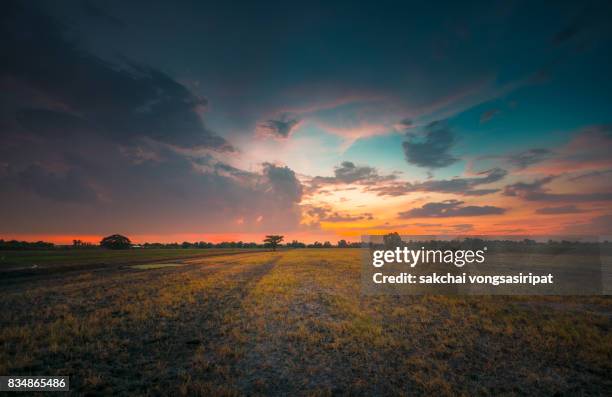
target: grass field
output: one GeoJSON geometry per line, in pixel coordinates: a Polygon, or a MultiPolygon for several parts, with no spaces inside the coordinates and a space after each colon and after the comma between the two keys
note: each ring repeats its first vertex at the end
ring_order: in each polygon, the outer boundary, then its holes
{"type": "MultiPolygon", "coordinates": [[[[25,375],[70,375],[71,389],[79,393],[162,395],[425,395],[612,395],[612,300],[608,297],[533,297],[361,296],[360,291],[360,251],[355,249],[302,249],[278,252],[242,251],[178,260],[174,258],[167,263],[183,266],[112,266],[88,270],[86,266],[49,277],[22,276],[0,286],[0,374],[25,375]]],[[[134,258],[123,258],[117,262],[132,263],[134,258]]]]}
{"type": "Polygon", "coordinates": [[[73,265],[116,264],[134,263],[150,261],[180,259],[249,251],[249,249],[216,248],[206,249],[146,249],[112,250],[96,248],[88,249],[67,249],[19,251],[0,251],[0,269],[13,269],[19,267],[30,267],[34,265],[41,267],[53,267],[73,265]]]}

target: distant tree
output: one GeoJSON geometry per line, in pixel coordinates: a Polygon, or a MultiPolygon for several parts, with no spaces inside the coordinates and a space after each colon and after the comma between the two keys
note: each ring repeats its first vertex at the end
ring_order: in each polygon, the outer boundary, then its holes
{"type": "Polygon", "coordinates": [[[332,244],[328,241],[325,241],[323,245],[324,248],[332,248],[332,244]]]}
{"type": "Polygon", "coordinates": [[[348,246],[347,242],[345,242],[347,241],[343,239],[339,241],[338,242],[338,248],[347,248],[348,246]]]}
{"type": "Polygon", "coordinates": [[[106,248],[111,249],[127,249],[131,247],[131,241],[127,237],[117,234],[113,234],[115,235],[108,236],[102,239],[99,246],[106,248]]]}
{"type": "Polygon", "coordinates": [[[73,243],[72,247],[75,248],[81,249],[84,248],[94,248],[95,246],[95,245],[89,242],[85,242],[79,239],[75,239],[74,241],[73,239],[73,243]]]}
{"type": "Polygon", "coordinates": [[[283,241],[284,237],[285,236],[279,235],[267,235],[264,240],[263,240],[266,245],[270,247],[275,251],[279,244],[279,243],[283,241]]]}
{"type": "Polygon", "coordinates": [[[386,248],[391,248],[400,247],[404,244],[400,236],[397,232],[393,232],[383,236],[383,242],[386,248]]]}

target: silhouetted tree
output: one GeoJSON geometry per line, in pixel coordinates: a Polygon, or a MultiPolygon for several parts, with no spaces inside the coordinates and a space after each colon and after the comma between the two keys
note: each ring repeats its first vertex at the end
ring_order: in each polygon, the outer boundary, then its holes
{"type": "Polygon", "coordinates": [[[131,241],[127,237],[117,234],[113,234],[115,235],[108,236],[102,239],[99,246],[106,248],[111,249],[127,249],[131,247],[131,241]]]}
{"type": "Polygon", "coordinates": [[[347,248],[348,246],[347,242],[345,242],[347,241],[343,239],[339,241],[338,242],[338,248],[347,248]]]}
{"type": "Polygon", "coordinates": [[[284,237],[285,236],[279,235],[267,235],[264,240],[263,240],[266,245],[269,246],[275,251],[279,243],[283,241],[284,237]]]}
{"type": "Polygon", "coordinates": [[[399,247],[403,246],[403,242],[400,236],[397,232],[393,232],[383,236],[383,240],[384,246],[388,249],[399,247]]]}

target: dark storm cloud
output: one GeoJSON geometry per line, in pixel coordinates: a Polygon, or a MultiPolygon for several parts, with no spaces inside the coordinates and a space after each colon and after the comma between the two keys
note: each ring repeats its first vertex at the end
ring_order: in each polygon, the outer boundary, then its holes
{"type": "Polygon", "coordinates": [[[97,195],[95,191],[77,171],[72,170],[64,174],[58,174],[47,171],[40,166],[36,165],[32,165],[15,175],[13,180],[7,182],[12,182],[16,184],[21,188],[34,193],[40,197],[50,199],[58,202],[79,203],[91,203],[97,201],[97,195]]]}
{"type": "Polygon", "coordinates": [[[274,230],[280,232],[297,228],[301,218],[300,202],[303,190],[293,171],[287,167],[265,163],[260,171],[244,171],[197,149],[213,149],[215,157],[223,157],[233,148],[222,138],[211,132],[199,118],[206,101],[166,74],[154,68],[124,60],[121,65],[111,64],[85,50],[83,46],[67,39],[70,34],[63,25],[41,12],[31,9],[35,4],[14,2],[5,5],[0,32],[0,47],[5,55],[0,66],[0,120],[2,124],[0,152],[0,205],[3,209],[0,233],[111,233],[121,229],[127,233],[182,233],[274,230]]]}
{"type": "Polygon", "coordinates": [[[407,162],[420,167],[431,168],[443,168],[454,163],[459,160],[451,154],[450,151],[456,142],[456,137],[453,131],[442,121],[437,121],[430,124],[426,127],[422,136],[409,133],[407,135],[407,139],[403,144],[404,153],[407,162]]]}
{"type": "Polygon", "coordinates": [[[274,137],[281,138],[288,138],[291,134],[295,127],[299,125],[299,119],[291,117],[287,115],[284,115],[277,119],[271,119],[264,122],[259,125],[259,131],[264,134],[274,137]]]}
{"type": "Polygon", "coordinates": [[[371,190],[376,192],[382,196],[399,196],[414,192],[428,192],[451,193],[459,194],[469,196],[480,196],[497,192],[500,189],[475,189],[477,186],[495,182],[501,180],[507,175],[507,171],[499,168],[495,168],[481,172],[478,177],[466,178],[455,178],[447,180],[430,180],[423,182],[399,184],[394,184],[372,188],[371,190]]]}
{"type": "Polygon", "coordinates": [[[552,193],[545,186],[557,177],[555,176],[548,176],[529,183],[524,182],[520,182],[506,186],[503,192],[505,196],[519,197],[525,200],[530,201],[555,202],[584,202],[607,201],[612,200],[612,193],[552,193]]]}
{"type": "Polygon", "coordinates": [[[231,150],[231,145],[205,127],[198,112],[206,105],[206,100],[193,94],[189,90],[166,74],[154,68],[126,61],[121,65],[113,65],[88,52],[77,43],[66,38],[68,33],[64,26],[44,13],[34,9],[32,3],[9,2],[4,8],[3,22],[0,32],[3,38],[0,43],[4,57],[0,67],[0,75],[26,90],[34,90],[52,109],[26,109],[16,115],[26,128],[43,134],[48,131],[47,124],[51,124],[55,130],[73,129],[75,117],[81,118],[78,122],[89,125],[89,130],[109,137],[118,142],[130,145],[137,138],[147,138],[179,147],[190,148],[209,148],[219,150],[231,150]]]}
{"type": "MultiPolygon", "coordinates": [[[[39,160],[53,165],[63,158],[59,171],[48,171],[49,167],[25,165],[8,169],[2,168],[0,203],[3,209],[3,221],[0,225],[0,231],[17,233],[38,230],[42,232],[109,233],[119,229],[129,233],[153,233],[161,231],[176,233],[278,230],[294,230],[299,224],[301,217],[299,202],[302,196],[302,188],[293,171],[287,167],[265,164],[260,172],[247,172],[211,158],[192,159],[170,150],[157,152],[154,159],[136,162],[117,146],[102,141],[90,142],[96,148],[91,153],[79,152],[84,149],[77,141],[77,152],[66,148],[70,155],[54,156],[55,150],[39,160]],[[22,207],[27,202],[28,212],[38,214],[34,217],[24,216],[22,207]],[[235,222],[238,218],[243,220],[239,225],[235,222]]],[[[34,147],[32,154],[40,150],[34,147]]]]}
{"type": "Polygon", "coordinates": [[[535,211],[538,214],[549,215],[564,214],[568,214],[581,213],[586,211],[579,208],[574,205],[567,205],[565,206],[540,208],[535,211]]]}
{"type": "Polygon", "coordinates": [[[453,200],[447,200],[442,202],[434,202],[428,203],[419,208],[414,208],[410,210],[398,213],[398,217],[402,219],[415,218],[422,218],[459,217],[481,216],[490,215],[503,214],[506,210],[503,208],[492,206],[475,206],[471,205],[465,206],[463,201],[453,200]]]}
{"type": "Polygon", "coordinates": [[[65,137],[85,131],[89,131],[92,127],[87,121],[75,115],[64,112],[45,109],[29,109],[25,108],[18,111],[15,115],[17,122],[28,131],[41,136],[49,138],[56,138],[65,137]]]}

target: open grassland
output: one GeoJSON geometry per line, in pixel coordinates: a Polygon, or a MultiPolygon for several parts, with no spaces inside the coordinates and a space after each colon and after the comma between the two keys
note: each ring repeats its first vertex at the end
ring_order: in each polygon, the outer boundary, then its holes
{"type": "Polygon", "coordinates": [[[223,254],[241,253],[249,251],[257,252],[257,249],[212,248],[208,249],[146,249],[112,250],[100,248],[89,248],[85,249],[68,249],[0,251],[0,271],[11,271],[16,269],[45,268],[72,268],[80,266],[141,263],[155,261],[181,259],[198,257],[213,256],[223,254]]]}
{"type": "Polygon", "coordinates": [[[70,375],[71,389],[79,393],[163,395],[467,395],[612,395],[612,300],[608,297],[533,297],[361,296],[360,291],[360,251],[351,249],[306,249],[277,252],[249,252],[181,260],[182,266],[111,267],[104,271],[81,271],[65,273],[61,278],[30,278],[0,286],[0,374],[70,375]]]}

